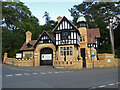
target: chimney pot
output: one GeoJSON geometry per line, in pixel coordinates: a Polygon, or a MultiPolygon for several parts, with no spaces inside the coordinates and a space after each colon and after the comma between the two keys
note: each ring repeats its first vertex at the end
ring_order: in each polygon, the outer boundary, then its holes
{"type": "Polygon", "coordinates": [[[59,23],[62,19],[62,17],[60,15],[58,18],[57,16],[58,22],[59,23]]]}
{"type": "Polygon", "coordinates": [[[27,44],[30,40],[31,42],[31,39],[32,33],[29,31],[27,31],[26,34],[26,42],[27,44]]]}

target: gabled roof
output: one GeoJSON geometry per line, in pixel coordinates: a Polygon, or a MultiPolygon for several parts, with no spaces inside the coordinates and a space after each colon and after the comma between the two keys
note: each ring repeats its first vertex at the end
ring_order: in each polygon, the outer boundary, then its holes
{"type": "Polygon", "coordinates": [[[36,45],[44,33],[46,33],[48,36],[53,42],[54,43],[55,43],[55,39],[53,35],[49,34],[48,32],[44,30],[37,40],[34,46],[36,45]]]}
{"type": "Polygon", "coordinates": [[[100,38],[100,33],[99,28],[96,28],[92,29],[87,29],[87,36],[88,44],[95,43],[96,43],[96,39],[95,41],[96,38],[100,38]]]}
{"type": "Polygon", "coordinates": [[[22,51],[27,50],[34,50],[35,49],[34,46],[37,40],[32,40],[27,43],[25,42],[21,48],[20,50],[22,51]],[[28,46],[28,43],[33,46],[30,48],[28,48],[27,44],[28,46]]]}
{"type": "MultiPolygon", "coordinates": [[[[68,21],[68,22],[73,28],[79,32],[79,30],[77,28],[74,24],[70,23],[72,22],[70,21],[64,16],[61,20],[55,27],[53,30],[53,34],[55,31],[62,22],[64,20],[68,21]]],[[[81,33],[79,33],[79,34],[80,34],[81,33]]]]}

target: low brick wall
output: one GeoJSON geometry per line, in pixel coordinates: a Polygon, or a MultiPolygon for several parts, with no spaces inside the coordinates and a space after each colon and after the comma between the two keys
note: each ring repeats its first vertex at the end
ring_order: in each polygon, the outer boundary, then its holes
{"type": "Polygon", "coordinates": [[[34,60],[33,59],[29,60],[20,59],[10,58],[6,58],[4,62],[6,64],[18,66],[34,66],[34,60]]]}
{"type": "Polygon", "coordinates": [[[82,62],[81,60],[77,61],[79,60],[71,60],[65,61],[58,60],[54,61],[54,68],[65,69],[81,69],[83,67],[82,62]]]}
{"type": "Polygon", "coordinates": [[[116,67],[120,66],[120,59],[111,59],[109,63],[108,60],[97,60],[93,61],[89,60],[86,60],[86,68],[93,68],[93,62],[94,64],[94,68],[101,68],[112,67],[116,67]]]}
{"type": "Polygon", "coordinates": [[[102,53],[104,54],[98,54],[98,59],[101,60],[110,59],[114,59],[114,55],[112,54],[102,53]]]}

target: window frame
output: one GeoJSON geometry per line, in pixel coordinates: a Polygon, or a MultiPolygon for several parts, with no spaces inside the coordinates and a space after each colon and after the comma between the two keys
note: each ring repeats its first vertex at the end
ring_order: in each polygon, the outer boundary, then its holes
{"type": "Polygon", "coordinates": [[[72,56],[73,54],[73,47],[71,46],[68,46],[64,47],[60,47],[60,56],[66,56],[64,55],[68,56],[72,56]],[[71,55],[71,53],[72,53],[72,54],[71,55]]]}

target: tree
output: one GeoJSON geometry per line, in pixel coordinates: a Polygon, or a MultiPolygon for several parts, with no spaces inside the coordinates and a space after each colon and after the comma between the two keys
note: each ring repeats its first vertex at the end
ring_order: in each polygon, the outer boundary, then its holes
{"type": "MultiPolygon", "coordinates": [[[[69,9],[70,12],[72,17],[74,18],[73,20],[74,24],[79,16],[78,13],[83,13],[87,21],[89,28],[94,28],[99,27],[100,29],[101,35],[99,49],[101,50],[98,50],[103,52],[101,53],[106,52],[111,52],[110,48],[102,47],[104,46],[108,45],[106,46],[110,47],[110,38],[112,42],[113,38],[112,40],[110,36],[112,35],[110,34],[109,36],[110,29],[107,28],[107,25],[108,27],[110,23],[110,19],[117,18],[117,16],[119,13],[119,9],[120,3],[118,2],[115,3],[111,2],[84,2],[78,5],[74,5],[73,8],[69,9]]],[[[116,26],[118,26],[118,22],[117,24],[116,26]]],[[[115,21],[117,22],[119,21],[115,21]]]]}
{"type": "Polygon", "coordinates": [[[39,35],[42,31],[40,29],[39,22],[38,24],[39,21],[35,16],[31,15],[31,13],[28,7],[23,4],[25,3],[19,2],[3,2],[2,5],[2,54],[4,54],[4,52],[8,52],[9,57],[10,56],[13,56],[17,53],[15,52],[19,52],[19,50],[23,44],[25,40],[25,32],[29,30],[30,31],[32,32],[32,39],[37,39],[39,35]]]}
{"type": "Polygon", "coordinates": [[[49,13],[45,11],[43,18],[45,18],[45,24],[47,24],[50,20],[49,13]]]}
{"type": "Polygon", "coordinates": [[[52,34],[52,31],[55,26],[56,26],[57,22],[54,22],[56,21],[49,19],[52,17],[50,17],[48,12],[45,11],[43,18],[45,18],[45,24],[42,26],[41,27],[42,30],[46,30],[48,33],[52,34]]]}

